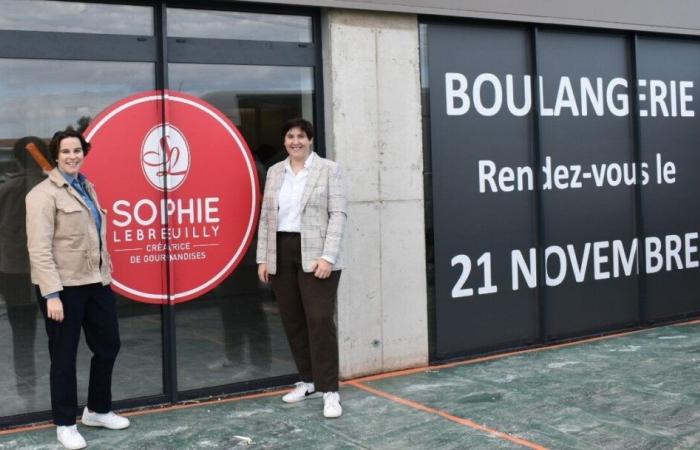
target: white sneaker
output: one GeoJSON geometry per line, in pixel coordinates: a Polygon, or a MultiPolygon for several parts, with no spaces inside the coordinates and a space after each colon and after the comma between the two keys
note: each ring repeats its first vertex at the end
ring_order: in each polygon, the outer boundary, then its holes
{"type": "Polygon", "coordinates": [[[87,443],[83,437],[79,432],[76,425],[70,426],[57,426],[57,438],[60,443],[67,449],[82,449],[86,447],[87,443]]]}
{"type": "Polygon", "coordinates": [[[315,398],[321,396],[321,392],[316,392],[315,389],[314,383],[297,382],[294,389],[283,396],[282,400],[287,403],[294,403],[310,398],[315,398]]]}
{"type": "Polygon", "coordinates": [[[81,418],[81,421],[84,425],[97,427],[101,427],[116,430],[127,428],[130,424],[130,422],[128,418],[118,415],[111,411],[103,414],[89,411],[86,405],[81,418]]]}
{"type": "Polygon", "coordinates": [[[340,405],[340,401],[338,392],[326,392],[323,394],[324,404],[324,417],[329,418],[336,418],[342,416],[342,406],[340,405]]]}

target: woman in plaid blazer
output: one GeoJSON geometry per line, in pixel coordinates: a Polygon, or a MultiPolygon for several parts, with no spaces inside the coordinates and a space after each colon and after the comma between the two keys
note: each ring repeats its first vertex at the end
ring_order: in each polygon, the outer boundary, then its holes
{"type": "Polygon", "coordinates": [[[342,265],[341,246],[346,220],[346,200],[340,169],[336,163],[319,156],[311,150],[314,135],[313,124],[303,119],[291,119],[283,128],[284,145],[289,157],[272,166],[267,173],[259,224],[257,252],[258,276],[262,282],[270,282],[278,302],[284,327],[301,380],[294,389],[282,397],[283,401],[292,403],[324,395],[324,416],[328,418],[339,417],[342,413],[338,392],[338,351],[335,318],[336,296],[342,265]]]}

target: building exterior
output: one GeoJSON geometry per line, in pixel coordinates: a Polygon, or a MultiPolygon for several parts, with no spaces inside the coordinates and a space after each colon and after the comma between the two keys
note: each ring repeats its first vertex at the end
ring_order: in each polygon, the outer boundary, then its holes
{"type": "MultiPolygon", "coordinates": [[[[240,130],[261,185],[267,167],[284,157],[279,130],[284,120],[301,115],[317,125],[316,150],[342,164],[349,196],[349,221],[338,307],[341,376],[345,378],[429,364],[436,361],[551,342],[700,315],[698,176],[700,57],[700,7],[688,0],[665,5],[650,1],[594,2],[499,1],[300,1],[103,1],[0,0],[0,251],[0,335],[5,343],[0,362],[7,399],[0,406],[0,427],[49,418],[48,351],[23,248],[23,196],[42,176],[24,148],[31,141],[43,152],[52,132],[71,124],[97,137],[108,111],[122,111],[138,93],[168,92],[212,106],[240,130]]],[[[127,258],[120,268],[120,322],[123,345],[115,372],[114,395],[118,407],[135,407],[289,384],[295,372],[270,289],[257,283],[253,244],[203,289],[177,298],[178,288],[194,275],[169,261],[175,250],[153,250],[168,257],[136,267],[127,258]],[[133,285],[147,278],[166,294],[152,301],[135,298],[133,285]]],[[[129,152],[113,137],[99,171],[138,195],[137,183],[124,176],[129,152]]],[[[189,136],[191,159],[206,158],[215,151],[189,136]]],[[[175,109],[158,106],[151,112],[156,121],[175,122],[175,109]]],[[[83,345],[79,362],[79,386],[87,385],[87,349],[83,345]]],[[[222,162],[209,176],[232,177],[233,169],[222,162]]]]}

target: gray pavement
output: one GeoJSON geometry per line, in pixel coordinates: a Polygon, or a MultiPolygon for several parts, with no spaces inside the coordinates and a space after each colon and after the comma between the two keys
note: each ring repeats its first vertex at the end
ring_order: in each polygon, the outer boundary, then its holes
{"type": "MultiPolygon", "coordinates": [[[[333,420],[322,418],[322,399],[312,399],[292,406],[279,401],[279,391],[149,411],[131,412],[132,426],[121,432],[79,426],[92,449],[506,449],[514,448],[589,449],[699,449],[700,441],[700,321],[654,328],[617,336],[443,366],[413,370],[348,381],[341,388],[344,416],[333,420]]],[[[36,429],[0,434],[0,449],[57,449],[54,427],[41,426],[36,429]]]]}

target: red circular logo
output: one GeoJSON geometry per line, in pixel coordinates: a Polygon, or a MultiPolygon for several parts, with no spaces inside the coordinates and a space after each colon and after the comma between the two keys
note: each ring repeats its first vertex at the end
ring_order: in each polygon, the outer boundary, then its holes
{"type": "Polygon", "coordinates": [[[223,114],[201,99],[175,91],[150,91],[131,96],[109,107],[93,120],[84,136],[93,145],[83,170],[96,187],[103,208],[107,210],[107,240],[114,265],[113,284],[116,291],[135,300],[150,303],[162,303],[169,298],[175,303],[191,300],[212,289],[227,277],[243,259],[255,233],[259,196],[258,180],[253,158],[239,131],[223,114]]]}

